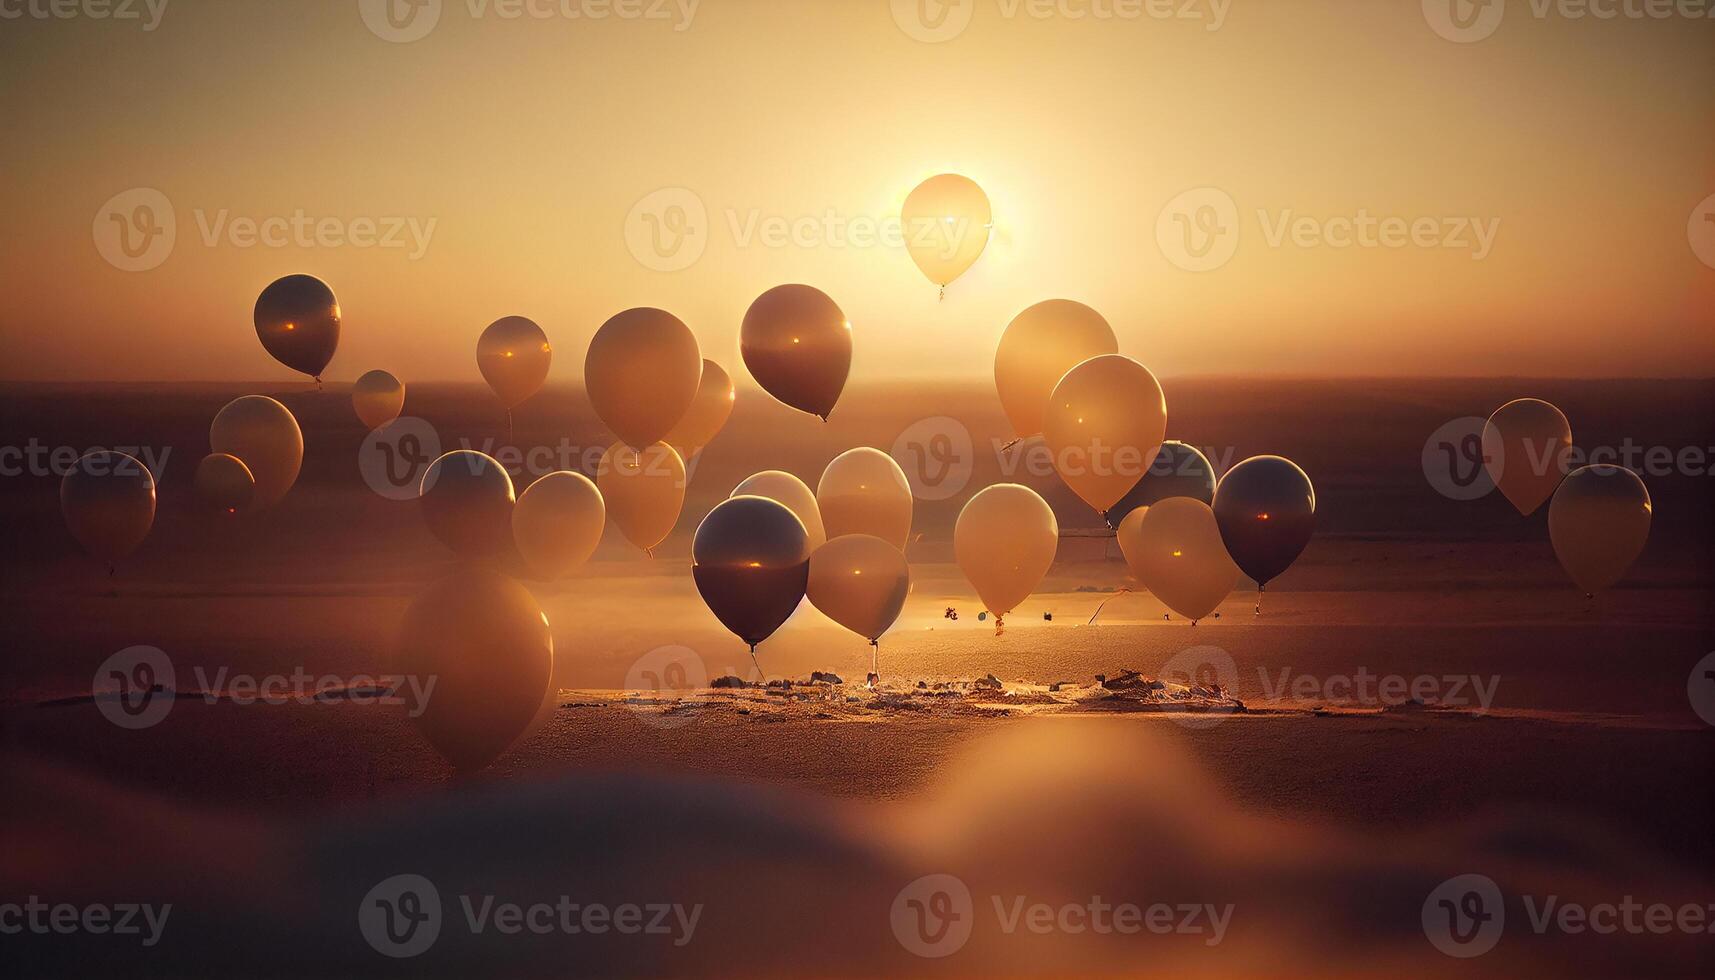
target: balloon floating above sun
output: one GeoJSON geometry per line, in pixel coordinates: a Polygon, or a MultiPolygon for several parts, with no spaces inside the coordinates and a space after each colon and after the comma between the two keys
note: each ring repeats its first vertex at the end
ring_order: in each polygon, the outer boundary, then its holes
{"type": "Polygon", "coordinates": [[[912,259],[927,278],[942,289],[964,274],[978,259],[986,247],[992,228],[992,211],[988,197],[974,181],[958,174],[941,174],[928,179],[911,191],[904,203],[901,216],[906,247],[912,259]]]}

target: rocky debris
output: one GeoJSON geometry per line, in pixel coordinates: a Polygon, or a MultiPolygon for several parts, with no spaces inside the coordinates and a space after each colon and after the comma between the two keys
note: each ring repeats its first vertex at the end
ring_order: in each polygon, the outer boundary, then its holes
{"type": "Polygon", "coordinates": [[[1004,686],[1002,681],[991,672],[972,682],[972,686],[978,689],[1001,690],[1004,686]]]}
{"type": "Polygon", "coordinates": [[[817,671],[813,671],[809,679],[808,683],[813,684],[824,684],[839,685],[844,683],[843,679],[838,675],[832,672],[817,671]]]}
{"type": "Polygon", "coordinates": [[[1104,675],[1096,675],[1097,682],[1105,689],[1118,691],[1143,690],[1162,690],[1166,685],[1160,680],[1144,676],[1140,672],[1128,669],[1111,678],[1104,675]]]}
{"type": "Polygon", "coordinates": [[[724,675],[711,681],[710,687],[714,689],[740,689],[751,688],[755,685],[734,675],[724,675]]]}
{"type": "Polygon", "coordinates": [[[1053,693],[1059,693],[1064,687],[1075,686],[1075,683],[1071,681],[1057,681],[1050,684],[1049,691],[1053,693]]]}

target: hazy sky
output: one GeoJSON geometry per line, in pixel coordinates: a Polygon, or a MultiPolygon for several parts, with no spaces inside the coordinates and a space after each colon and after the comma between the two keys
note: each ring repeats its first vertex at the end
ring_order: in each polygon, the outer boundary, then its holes
{"type": "Polygon", "coordinates": [[[489,321],[514,313],[537,319],[556,345],[552,380],[579,380],[587,339],[608,315],[636,305],[676,312],[742,384],[737,327],[751,298],[780,282],[807,282],[830,293],[854,323],[854,381],[909,375],[987,375],[1000,331],[1021,308],[1051,296],[1082,300],[1107,314],[1127,352],[1160,373],[1641,375],[1715,374],[1715,169],[1715,19],[1628,17],[1622,0],[1595,0],[1617,18],[1575,17],[1582,3],[1511,0],[1465,30],[1417,0],[1059,0],[701,0],[419,0],[428,6],[282,0],[110,0],[141,19],[94,19],[72,0],[0,0],[0,200],[4,206],[0,376],[9,379],[287,379],[255,339],[250,307],[270,279],[300,271],[328,280],[344,306],[345,336],[326,377],[346,382],[377,366],[407,379],[477,379],[474,340],[489,321]],[[900,248],[868,242],[867,229],[887,230],[914,184],[944,170],[971,176],[990,194],[996,225],[985,255],[941,300],[900,248]]]}

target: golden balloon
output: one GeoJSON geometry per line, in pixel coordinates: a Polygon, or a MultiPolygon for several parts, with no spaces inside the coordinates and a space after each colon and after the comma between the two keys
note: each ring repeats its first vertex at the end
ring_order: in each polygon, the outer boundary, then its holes
{"type": "Polygon", "coordinates": [[[859,447],[841,454],[828,464],[818,484],[816,498],[824,529],[828,539],[848,534],[870,534],[883,539],[904,552],[912,527],[913,496],[903,471],[889,455],[871,447],[859,447]]]}
{"type": "Polygon", "coordinates": [[[693,540],[693,579],[702,598],[720,622],[749,646],[752,650],[783,624],[805,597],[811,554],[802,524],[787,507],[771,499],[747,495],[726,499],[714,507],[698,527],[693,540]]]}
{"type": "Polygon", "coordinates": [[[456,450],[444,454],[429,465],[421,481],[419,503],[426,522],[432,533],[454,553],[467,558],[489,557],[505,551],[512,537],[511,523],[515,497],[512,481],[506,470],[493,458],[473,450],[456,450]]]}
{"type": "Polygon", "coordinates": [[[1016,436],[1026,438],[1041,432],[1049,399],[1060,379],[1075,366],[1093,357],[1118,353],[1118,343],[1110,324],[1097,312],[1084,304],[1059,298],[1035,304],[1017,315],[1007,327],[996,349],[994,371],[997,392],[1016,436]]]}
{"type": "Polygon", "coordinates": [[[270,507],[282,500],[294,484],[301,468],[304,449],[302,434],[295,417],[283,404],[267,396],[247,395],[231,401],[219,411],[211,424],[209,438],[211,451],[238,457],[249,470],[255,482],[253,506],[258,509],[270,507]]]}
{"type": "Polygon", "coordinates": [[[735,388],[727,372],[712,360],[704,359],[697,393],[686,413],[663,440],[680,451],[682,457],[687,458],[702,450],[724,427],[734,408],[736,396],[735,388]]]}
{"type": "Polygon", "coordinates": [[[518,497],[511,516],[514,541],[525,563],[539,574],[551,579],[564,575],[582,565],[594,552],[600,541],[605,524],[605,505],[601,494],[594,483],[582,474],[568,471],[548,473],[534,482],[518,497]]]}
{"type": "Polygon", "coordinates": [[[666,539],[678,521],[685,497],[686,477],[683,461],[671,446],[657,441],[639,451],[619,441],[605,451],[598,465],[597,481],[610,519],[633,544],[649,553],[666,539]]]}
{"type": "Polygon", "coordinates": [[[1059,531],[1052,509],[1035,491],[1018,484],[995,484],[977,493],[964,506],[954,526],[955,559],[989,612],[1001,617],[1011,611],[1036,589],[1056,558],[1059,531]]]}
{"type": "Polygon", "coordinates": [[[1171,497],[1128,514],[1117,533],[1128,565],[1139,582],[1173,611],[1191,620],[1193,624],[1212,613],[1236,586],[1241,573],[1227,551],[1213,511],[1206,503],[1189,497],[1171,497]]]}
{"type": "Polygon", "coordinates": [[[827,294],[807,285],[789,284],[772,288],[757,298],[746,311],[741,327],[741,355],[749,372],[761,387],[782,403],[826,420],[837,402],[849,375],[852,351],[851,324],[842,311],[827,294]]]}
{"type": "Polygon", "coordinates": [[[957,174],[942,174],[928,179],[911,191],[902,207],[902,229],[908,253],[924,275],[933,283],[944,288],[970,268],[986,248],[993,223],[990,202],[980,186],[968,178],[957,174]]]}
{"type": "Polygon", "coordinates": [[[508,316],[492,322],[479,337],[476,356],[479,370],[506,410],[510,412],[538,391],[548,375],[553,350],[545,333],[535,322],[520,316],[508,316]]]}
{"type": "Polygon", "coordinates": [[[1053,389],[1045,412],[1043,434],[1055,467],[1066,484],[1083,500],[1102,513],[1126,495],[1150,467],[1166,434],[1166,405],[1160,384],[1144,365],[1124,355],[1110,354],[1087,359],[1068,371],[1053,389]]]}
{"type": "Polygon", "coordinates": [[[872,535],[852,534],[831,539],[812,552],[806,595],[816,608],[835,622],[875,644],[897,619],[910,589],[909,567],[903,555],[891,544],[872,535]]]}
{"type": "Polygon", "coordinates": [[[352,394],[353,406],[358,417],[368,429],[375,430],[398,417],[402,409],[405,397],[405,387],[395,376],[385,370],[373,370],[362,375],[354,385],[352,394]]]}
{"type": "Polygon", "coordinates": [[[754,474],[741,482],[729,496],[753,495],[773,499],[789,507],[805,527],[811,551],[821,548],[827,537],[816,496],[802,480],[790,473],[778,470],[770,470],[754,474]]]}
{"type": "Polygon", "coordinates": [[[626,445],[641,449],[664,439],[684,417],[698,395],[703,361],[695,336],[679,318],[656,308],[634,308],[614,315],[596,331],[586,356],[584,372],[587,395],[597,415],[626,445]]]}
{"type": "Polygon", "coordinates": [[[1529,516],[1551,497],[1565,474],[1563,467],[1565,454],[1573,445],[1568,419],[1557,407],[1541,399],[1523,398],[1506,403],[1491,415],[1484,427],[1482,441],[1485,465],[1494,483],[1521,514],[1529,516]]]}

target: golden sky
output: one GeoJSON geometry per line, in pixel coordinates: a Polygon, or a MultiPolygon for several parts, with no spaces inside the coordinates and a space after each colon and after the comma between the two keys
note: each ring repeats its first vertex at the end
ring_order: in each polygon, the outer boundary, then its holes
{"type": "Polygon", "coordinates": [[[551,381],[578,381],[588,337],[613,312],[645,304],[676,312],[742,384],[737,328],[750,299],[780,282],[806,282],[829,292],[854,323],[854,380],[989,373],[997,338],[1011,316],[1041,298],[1076,298],[1105,313],[1127,352],[1161,374],[1707,375],[1715,372],[1715,219],[1715,72],[1715,18],[1573,17],[1579,5],[1511,0],[1482,41],[1449,40],[1430,0],[1129,0],[651,0],[430,0],[413,21],[358,0],[295,2],[112,0],[140,20],[39,17],[49,0],[0,1],[0,161],[3,379],[288,379],[258,344],[249,318],[256,295],[274,277],[302,271],[326,279],[341,299],[346,329],[327,379],[347,382],[378,366],[409,380],[478,380],[473,345],[484,325],[507,314],[535,318],[556,344],[551,381]],[[947,170],[975,178],[992,200],[995,226],[986,253],[941,299],[900,248],[868,241],[864,229],[887,229],[916,182],[947,170]],[[176,230],[170,250],[150,252],[128,217],[164,198],[176,230]],[[1180,242],[1213,215],[1231,252],[1191,258],[1180,242]],[[663,261],[647,236],[673,228],[684,207],[693,234],[663,261]],[[274,241],[250,241],[248,220],[278,228],[274,241]],[[1378,222],[1360,244],[1362,215],[1378,222]]]}

